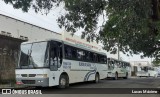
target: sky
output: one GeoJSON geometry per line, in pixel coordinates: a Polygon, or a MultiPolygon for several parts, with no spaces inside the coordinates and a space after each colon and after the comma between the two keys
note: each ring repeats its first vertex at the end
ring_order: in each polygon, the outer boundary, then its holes
{"type": "MultiPolygon", "coordinates": [[[[60,29],[56,20],[59,16],[63,15],[65,12],[63,8],[64,7],[57,8],[53,8],[51,12],[47,15],[43,15],[40,13],[35,13],[34,10],[30,9],[28,13],[23,13],[21,9],[14,9],[10,4],[6,4],[2,1],[0,1],[0,13],[6,15],[23,21],[28,22],[35,25],[51,30],[55,32],[62,32],[66,30],[64,28],[60,29]]],[[[142,59],[141,60],[140,55],[134,55],[132,58],[131,56],[129,57],[121,53],[120,54],[120,58],[121,56],[123,60],[128,61],[146,61],[151,62],[151,58],[146,58],[142,59]]],[[[103,18],[101,17],[99,17],[99,21],[98,25],[100,26],[102,24],[103,20],[103,18]]],[[[78,31],[77,31],[76,35],[81,35],[81,30],[80,30],[78,31]]]]}

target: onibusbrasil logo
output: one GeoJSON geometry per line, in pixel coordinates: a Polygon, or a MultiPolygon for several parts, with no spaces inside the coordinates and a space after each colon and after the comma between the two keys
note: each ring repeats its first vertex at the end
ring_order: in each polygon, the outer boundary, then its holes
{"type": "Polygon", "coordinates": [[[8,89],[2,89],[2,94],[42,94],[42,91],[40,90],[22,90],[8,89]]]}

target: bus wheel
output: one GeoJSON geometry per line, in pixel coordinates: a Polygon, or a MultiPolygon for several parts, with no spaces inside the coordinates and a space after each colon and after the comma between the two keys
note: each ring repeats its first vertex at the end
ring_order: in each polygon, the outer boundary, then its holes
{"type": "Polygon", "coordinates": [[[119,79],[118,78],[118,73],[116,71],[114,79],[115,80],[119,79]]]}
{"type": "Polygon", "coordinates": [[[61,88],[65,88],[70,85],[67,84],[69,84],[67,76],[62,74],[60,77],[59,82],[59,86],[57,87],[61,88]]]}
{"type": "Polygon", "coordinates": [[[128,73],[126,73],[126,77],[124,77],[124,79],[128,79],[128,73]]]}
{"type": "Polygon", "coordinates": [[[100,74],[96,73],[95,78],[95,83],[98,83],[100,78],[99,79],[99,75],[100,74]]]}

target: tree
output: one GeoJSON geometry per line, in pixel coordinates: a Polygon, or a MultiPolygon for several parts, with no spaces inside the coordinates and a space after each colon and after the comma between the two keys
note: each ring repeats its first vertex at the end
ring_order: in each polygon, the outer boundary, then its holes
{"type": "Polygon", "coordinates": [[[88,42],[89,41],[94,39],[102,41],[104,45],[104,49],[111,51],[114,53],[117,51],[117,47],[119,47],[122,52],[128,55],[133,53],[135,54],[142,53],[143,51],[144,56],[150,56],[155,57],[156,60],[160,60],[160,32],[160,0],[4,0],[7,4],[10,3],[12,4],[14,8],[20,8],[24,11],[27,12],[30,8],[34,8],[35,12],[44,11],[47,13],[50,11],[53,6],[59,6],[60,4],[64,4],[64,8],[65,8],[67,13],[58,18],[58,22],[60,27],[65,27],[67,31],[70,31],[75,32],[77,29],[82,28],[84,29],[84,32],[82,32],[82,37],[87,37],[88,42]],[[104,22],[98,34],[94,34],[97,28],[98,21],[97,23],[99,15],[103,15],[103,17],[108,18],[108,20],[104,22]]]}
{"type": "Polygon", "coordinates": [[[154,60],[153,59],[152,64],[157,67],[158,66],[160,66],[160,60],[154,60]]]}

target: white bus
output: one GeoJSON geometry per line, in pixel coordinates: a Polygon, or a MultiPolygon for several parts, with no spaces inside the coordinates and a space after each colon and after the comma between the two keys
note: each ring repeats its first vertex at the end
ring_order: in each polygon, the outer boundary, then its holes
{"type": "Polygon", "coordinates": [[[108,58],[108,72],[107,76],[108,78],[112,78],[116,80],[120,77],[123,77],[121,78],[127,79],[129,75],[131,69],[129,68],[131,68],[130,63],[123,61],[118,60],[113,58],[108,58]]]}
{"type": "Polygon", "coordinates": [[[22,84],[28,86],[39,86],[46,87],[55,86],[59,86],[59,88],[64,88],[68,87],[70,83],[74,83],[88,81],[92,81],[99,82],[99,79],[103,79],[107,77],[107,57],[105,53],[100,52],[91,50],[86,48],[81,45],[75,45],[65,41],[57,40],[53,39],[55,40],[42,41],[29,43],[25,43],[21,45],[21,49],[20,60],[18,65],[16,69],[16,78],[17,84],[22,84]]]}
{"type": "Polygon", "coordinates": [[[138,77],[158,77],[158,70],[157,72],[156,68],[148,66],[144,66],[139,69],[141,70],[136,72],[138,73],[136,73],[138,77]]]}

